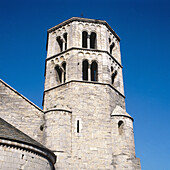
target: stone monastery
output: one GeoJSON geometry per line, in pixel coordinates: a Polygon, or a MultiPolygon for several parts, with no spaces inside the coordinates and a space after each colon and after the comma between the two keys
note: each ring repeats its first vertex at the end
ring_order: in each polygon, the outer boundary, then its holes
{"type": "Polygon", "coordinates": [[[0,80],[0,169],[5,170],[88,170],[141,170],[140,159],[135,157],[135,149],[133,127],[133,119],[127,112],[126,113],[120,49],[120,38],[113,30],[106,21],[100,20],[73,17],[53,27],[48,30],[47,45],[47,55],[45,69],[45,83],[43,101],[43,110],[42,110],[2,80],[0,80]]]}

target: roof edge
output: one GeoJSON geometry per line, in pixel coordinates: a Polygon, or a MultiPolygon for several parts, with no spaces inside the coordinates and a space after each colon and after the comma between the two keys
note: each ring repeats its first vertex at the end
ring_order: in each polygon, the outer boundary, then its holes
{"type": "Polygon", "coordinates": [[[55,155],[52,151],[47,148],[43,148],[39,146],[30,144],[31,143],[24,142],[19,140],[15,140],[13,139],[0,137],[0,145],[7,145],[13,147],[19,148],[21,149],[30,151],[43,156],[47,158],[47,159],[51,161],[54,165],[56,161],[56,157],[55,155]]]}
{"type": "Polygon", "coordinates": [[[111,114],[111,117],[118,116],[128,117],[129,118],[133,121],[135,120],[125,111],[127,110],[125,110],[118,105],[116,107],[111,114]]]}
{"type": "Polygon", "coordinates": [[[43,110],[36,105],[24,96],[21,94],[16,90],[5,82],[1,79],[0,78],[0,82],[3,84],[11,90],[21,97],[25,100],[36,108],[40,111],[44,113],[43,110]]]}
{"type": "Polygon", "coordinates": [[[92,19],[84,18],[76,17],[72,17],[68,19],[53,27],[49,29],[48,30],[47,32],[49,33],[57,29],[58,28],[59,28],[65,25],[70,23],[71,22],[76,21],[87,22],[101,24],[105,25],[116,37],[120,42],[120,38],[116,33],[105,20],[92,19]]]}

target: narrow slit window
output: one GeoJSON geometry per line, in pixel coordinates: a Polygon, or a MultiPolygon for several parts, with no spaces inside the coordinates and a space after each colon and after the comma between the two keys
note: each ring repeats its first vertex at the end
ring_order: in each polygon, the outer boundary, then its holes
{"type": "Polygon", "coordinates": [[[77,119],[77,133],[81,132],[80,131],[79,119],[78,121],[77,119]]]}

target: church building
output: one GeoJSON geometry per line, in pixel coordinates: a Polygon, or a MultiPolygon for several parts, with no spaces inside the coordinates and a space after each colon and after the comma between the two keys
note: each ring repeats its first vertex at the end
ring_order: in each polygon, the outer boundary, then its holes
{"type": "Polygon", "coordinates": [[[45,79],[43,99],[43,109],[41,109],[0,79],[0,169],[5,170],[10,169],[19,170],[23,169],[50,170],[98,170],[141,170],[140,159],[136,157],[135,150],[133,126],[133,119],[126,111],[121,59],[120,46],[120,38],[108,24],[107,21],[83,18],[73,17],[49,29],[47,33],[47,57],[45,63],[45,79]]]}

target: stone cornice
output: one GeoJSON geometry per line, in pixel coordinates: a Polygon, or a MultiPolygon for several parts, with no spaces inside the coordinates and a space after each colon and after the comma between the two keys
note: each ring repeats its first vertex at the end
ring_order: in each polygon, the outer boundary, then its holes
{"type": "Polygon", "coordinates": [[[122,69],[124,67],[111,55],[108,51],[93,49],[81,48],[75,47],[71,47],[73,48],[70,48],[64,51],[50,57],[46,58],[45,67],[44,76],[46,76],[46,65],[47,61],[54,58],[58,56],[66,53],[72,50],[76,50],[87,51],[96,52],[100,52],[108,54],[122,69]]]}
{"type": "Polygon", "coordinates": [[[49,112],[56,111],[61,111],[71,113],[73,112],[65,109],[50,109],[46,111],[44,111],[44,115],[45,114],[49,112]]]}
{"type": "Polygon", "coordinates": [[[111,115],[111,118],[116,117],[125,117],[130,118],[133,122],[134,120],[131,116],[123,115],[111,115]]]}
{"type": "Polygon", "coordinates": [[[48,58],[46,58],[46,62],[47,61],[56,57],[63,54],[68,52],[72,50],[78,50],[85,51],[98,52],[105,53],[109,55],[122,69],[123,67],[111,54],[107,51],[95,49],[91,49],[83,48],[73,47],[71,48],[70,48],[64,51],[52,56],[48,58]]]}
{"type": "Polygon", "coordinates": [[[56,157],[54,153],[48,149],[39,147],[35,145],[30,145],[30,143],[23,142],[16,140],[11,139],[7,139],[0,137],[0,145],[6,146],[19,149],[31,152],[46,158],[47,159],[54,164],[55,164],[56,160],[56,157]]]}
{"type": "Polygon", "coordinates": [[[74,82],[82,83],[95,84],[102,85],[106,85],[110,87],[114,90],[124,98],[126,97],[115,88],[110,84],[106,83],[103,83],[91,81],[82,81],[76,80],[72,80],[70,81],[69,81],[65,83],[61,84],[51,88],[44,90],[44,93],[59,87],[62,86],[66,85],[67,84],[74,82]]]}
{"type": "Polygon", "coordinates": [[[74,21],[83,22],[85,22],[92,23],[105,25],[113,34],[118,40],[119,42],[120,40],[120,38],[110,26],[105,20],[90,19],[86,18],[73,17],[69,19],[65,21],[64,21],[61,23],[49,29],[48,30],[47,32],[49,33],[63,26],[65,26],[65,25],[70,23],[74,21]]]}

